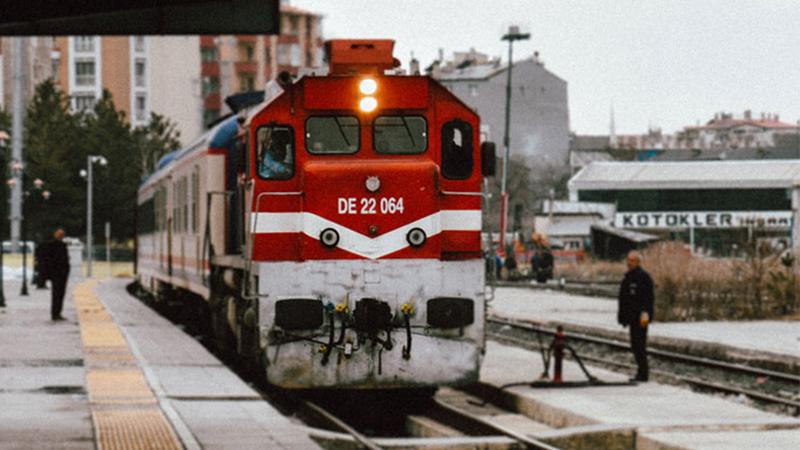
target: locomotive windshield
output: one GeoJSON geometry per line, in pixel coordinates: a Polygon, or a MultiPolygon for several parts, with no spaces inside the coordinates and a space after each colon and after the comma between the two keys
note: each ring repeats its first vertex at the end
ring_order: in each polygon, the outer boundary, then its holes
{"type": "Polygon", "coordinates": [[[324,117],[312,117],[307,120],[305,133],[306,139],[306,147],[309,152],[316,154],[349,154],[357,152],[360,146],[359,129],[359,122],[357,118],[352,116],[326,116],[324,117]]]}
{"type": "Polygon", "coordinates": [[[393,154],[412,154],[423,153],[427,148],[427,124],[425,118],[420,116],[382,116],[375,119],[373,128],[374,136],[375,150],[380,153],[393,154]]]}
{"type": "Polygon", "coordinates": [[[284,126],[265,126],[259,128],[257,133],[258,155],[258,170],[259,176],[265,179],[278,180],[284,180],[289,179],[293,176],[294,168],[294,155],[293,134],[291,128],[284,126]]]}

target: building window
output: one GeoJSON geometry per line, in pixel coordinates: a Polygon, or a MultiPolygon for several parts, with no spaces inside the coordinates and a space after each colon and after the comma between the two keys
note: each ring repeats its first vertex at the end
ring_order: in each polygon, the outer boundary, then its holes
{"type": "Polygon", "coordinates": [[[202,95],[207,96],[211,94],[219,91],[219,78],[215,76],[202,76],[202,95]]]}
{"type": "Polygon", "coordinates": [[[146,97],[143,95],[137,95],[135,101],[135,120],[142,122],[146,120],[146,97]]]}
{"type": "Polygon", "coordinates": [[[253,76],[249,74],[239,74],[240,88],[240,92],[247,92],[255,90],[255,80],[253,76]]]}
{"type": "Polygon", "coordinates": [[[74,109],[77,111],[89,111],[93,110],[96,100],[94,94],[78,94],[73,97],[74,105],[74,109]]]}
{"type": "Polygon", "coordinates": [[[474,84],[469,84],[469,95],[472,97],[477,97],[478,95],[478,85],[474,84]]]}
{"type": "Polygon", "coordinates": [[[134,39],[134,50],[137,52],[144,52],[145,50],[145,37],[143,36],[135,36],[134,39]]]}
{"type": "Polygon", "coordinates": [[[205,47],[201,49],[201,58],[202,62],[214,62],[218,60],[218,51],[216,47],[205,47]]]}
{"type": "Polygon", "coordinates": [[[254,46],[249,44],[241,44],[239,47],[239,60],[243,62],[253,62],[254,56],[254,46]]]}
{"type": "Polygon", "coordinates": [[[204,111],[204,122],[206,126],[207,126],[219,119],[220,115],[220,114],[219,110],[212,110],[208,109],[204,111]]]}
{"type": "Polygon", "coordinates": [[[95,84],[95,65],[94,61],[77,61],[75,65],[75,84],[78,86],[90,86],[95,84]]]}
{"type": "Polygon", "coordinates": [[[51,65],[52,75],[55,81],[59,79],[59,72],[61,63],[60,52],[53,52],[51,56],[51,65]]]}
{"type": "Polygon", "coordinates": [[[95,48],[95,40],[94,36],[78,36],[74,38],[74,46],[76,52],[93,52],[95,48]]]}
{"type": "Polygon", "coordinates": [[[135,65],[135,86],[140,87],[146,87],[146,77],[145,64],[144,60],[136,60],[135,65]]]}
{"type": "Polygon", "coordinates": [[[301,67],[301,50],[299,44],[291,44],[291,60],[290,62],[292,66],[297,67],[301,67]]]}
{"type": "Polygon", "coordinates": [[[286,44],[278,44],[277,49],[277,65],[290,65],[291,60],[290,49],[290,45],[286,44]]]}

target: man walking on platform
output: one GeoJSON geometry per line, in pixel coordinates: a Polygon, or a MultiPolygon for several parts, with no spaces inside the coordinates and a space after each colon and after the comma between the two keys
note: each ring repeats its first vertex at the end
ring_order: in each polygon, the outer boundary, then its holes
{"type": "Polygon", "coordinates": [[[631,346],[638,368],[636,376],[631,381],[648,381],[649,371],[646,346],[648,325],[653,320],[654,308],[654,287],[652,279],[648,273],[641,268],[641,253],[633,251],[628,254],[626,262],[628,269],[620,286],[619,297],[618,322],[623,326],[629,326],[631,346]]]}
{"type": "Polygon", "coordinates": [[[70,269],[68,252],[67,247],[63,240],[65,234],[63,229],[59,228],[53,233],[54,239],[43,246],[45,246],[42,250],[42,260],[40,264],[43,276],[51,281],[51,319],[54,321],[66,320],[61,314],[68,276],[70,269]]]}

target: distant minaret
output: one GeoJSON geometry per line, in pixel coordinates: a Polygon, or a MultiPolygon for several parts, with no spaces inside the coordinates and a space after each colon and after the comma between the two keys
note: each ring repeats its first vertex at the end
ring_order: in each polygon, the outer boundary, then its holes
{"type": "Polygon", "coordinates": [[[612,149],[617,147],[617,139],[615,129],[615,121],[613,103],[610,109],[609,138],[609,145],[612,149]]]}

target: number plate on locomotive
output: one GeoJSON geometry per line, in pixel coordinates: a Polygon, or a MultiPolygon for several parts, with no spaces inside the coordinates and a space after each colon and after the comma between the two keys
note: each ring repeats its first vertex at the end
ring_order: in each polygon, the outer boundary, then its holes
{"type": "Polygon", "coordinates": [[[337,207],[338,214],[359,214],[363,215],[382,214],[402,214],[404,211],[404,201],[403,197],[363,198],[348,197],[346,198],[338,198],[337,207]]]}

